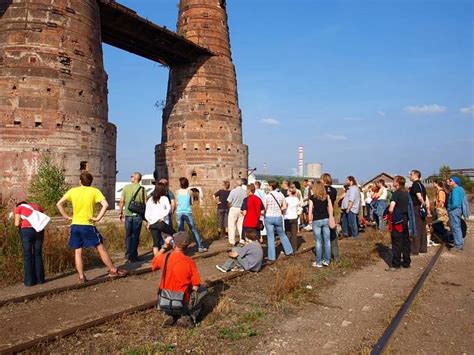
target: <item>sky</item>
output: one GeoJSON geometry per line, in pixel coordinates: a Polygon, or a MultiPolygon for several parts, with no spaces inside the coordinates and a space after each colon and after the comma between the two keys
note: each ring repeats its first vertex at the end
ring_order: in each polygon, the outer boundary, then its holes
{"type": "MultiPolygon", "coordinates": [[[[438,171],[439,167],[446,164],[453,168],[474,168],[474,2],[467,0],[387,0],[381,1],[351,0],[227,0],[233,61],[236,67],[240,107],[242,111],[244,141],[249,147],[249,166],[261,173],[266,162],[268,173],[290,175],[296,171],[298,145],[304,146],[305,163],[322,162],[323,169],[341,180],[350,174],[363,181],[381,172],[406,175],[410,169],[418,169],[426,176],[438,171]]],[[[117,125],[118,133],[117,149],[118,181],[127,181],[131,171],[150,173],[154,170],[154,148],[161,140],[161,109],[154,104],[166,98],[168,69],[159,64],[104,44],[104,64],[109,77],[109,121],[117,125]]],[[[122,0],[118,1],[155,23],[174,30],[176,26],[178,0],[122,0]]]]}

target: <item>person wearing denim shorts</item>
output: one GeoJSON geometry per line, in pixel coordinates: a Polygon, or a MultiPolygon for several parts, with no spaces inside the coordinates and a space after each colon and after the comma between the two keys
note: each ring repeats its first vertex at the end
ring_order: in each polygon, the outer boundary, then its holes
{"type": "Polygon", "coordinates": [[[309,201],[309,222],[312,223],[312,227],[316,245],[316,260],[313,264],[313,266],[320,268],[324,266],[329,266],[331,258],[331,245],[330,238],[329,217],[333,215],[333,209],[330,197],[327,193],[324,185],[320,180],[313,185],[312,195],[309,201]]]}
{"type": "Polygon", "coordinates": [[[103,262],[109,269],[109,276],[114,277],[123,276],[127,273],[115,267],[110,258],[104,246],[102,237],[93,223],[100,221],[104,215],[108,207],[108,203],[100,190],[91,186],[93,178],[89,172],[85,171],[80,174],[80,180],[81,186],[73,188],[67,191],[65,195],[58,201],[57,206],[62,216],[71,222],[70,231],[69,247],[75,251],[75,265],[79,275],[79,282],[83,283],[87,281],[84,271],[82,256],[82,248],[96,248],[103,262]],[[71,202],[73,210],[73,217],[68,216],[63,206],[67,202],[71,202]],[[102,207],[97,217],[93,217],[94,211],[94,206],[99,202],[102,207]]]}

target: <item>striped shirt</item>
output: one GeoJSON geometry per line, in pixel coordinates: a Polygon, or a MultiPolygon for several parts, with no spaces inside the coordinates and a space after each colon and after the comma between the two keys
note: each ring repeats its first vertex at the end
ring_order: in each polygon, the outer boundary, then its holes
{"type": "Polygon", "coordinates": [[[281,206],[283,206],[285,199],[284,195],[279,191],[278,190],[276,191],[272,191],[268,194],[265,197],[266,214],[264,215],[267,217],[281,217],[282,215],[281,206]]]}

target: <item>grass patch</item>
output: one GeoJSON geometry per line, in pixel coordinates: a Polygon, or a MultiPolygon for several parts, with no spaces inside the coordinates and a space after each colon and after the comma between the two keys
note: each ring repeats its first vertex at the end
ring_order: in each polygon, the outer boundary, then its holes
{"type": "Polygon", "coordinates": [[[221,328],[219,331],[219,338],[229,340],[235,341],[250,337],[257,336],[258,334],[257,330],[251,326],[247,324],[236,324],[238,325],[227,327],[221,328]]]}
{"type": "Polygon", "coordinates": [[[131,348],[125,351],[125,355],[150,355],[158,353],[162,354],[171,353],[175,352],[176,348],[176,345],[174,344],[154,343],[156,344],[147,345],[131,348]]]}

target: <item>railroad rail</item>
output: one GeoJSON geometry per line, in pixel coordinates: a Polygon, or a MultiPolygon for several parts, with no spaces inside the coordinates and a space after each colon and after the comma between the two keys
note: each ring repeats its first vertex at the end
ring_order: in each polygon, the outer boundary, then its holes
{"type": "MultiPolygon", "coordinates": [[[[78,283],[67,285],[51,289],[14,297],[8,299],[0,300],[0,307],[6,305],[6,304],[19,303],[56,294],[80,289],[115,280],[117,280],[117,278],[108,277],[107,272],[83,283],[82,284],[78,283]]],[[[222,248],[212,252],[208,252],[191,256],[192,259],[203,259],[212,257],[220,254],[226,252],[229,248],[222,248]]],[[[127,277],[141,275],[151,273],[151,267],[147,267],[141,269],[129,271],[127,275],[119,278],[122,279],[127,277]]],[[[149,253],[142,254],[141,257],[146,256],[152,252],[147,252],[149,253]]],[[[70,275],[69,273],[64,276],[70,275]]]]}
{"type": "MultiPolygon", "coordinates": [[[[22,343],[15,344],[9,347],[0,349],[0,354],[13,354],[33,348],[41,344],[46,344],[73,334],[79,331],[83,330],[109,322],[119,318],[123,316],[151,309],[156,306],[156,299],[137,306],[111,314],[59,331],[22,343]]],[[[240,272],[234,272],[206,280],[205,283],[208,288],[212,288],[216,286],[234,279],[239,278],[250,273],[246,271],[242,271],[240,272]]],[[[294,255],[300,255],[308,252],[314,250],[314,245],[312,245],[294,253],[294,255]]],[[[286,258],[267,263],[266,266],[277,263],[281,260],[286,260],[286,258]]],[[[214,252],[216,256],[220,252],[214,252]]],[[[210,257],[210,255],[206,255],[206,257],[210,257]]]]}
{"type": "Polygon", "coordinates": [[[434,266],[438,260],[444,248],[444,244],[441,244],[436,252],[423,272],[415,285],[402,305],[382,335],[374,346],[371,352],[371,355],[378,355],[382,354],[401,321],[405,315],[408,311],[425,282],[429,274],[434,266]]]}

